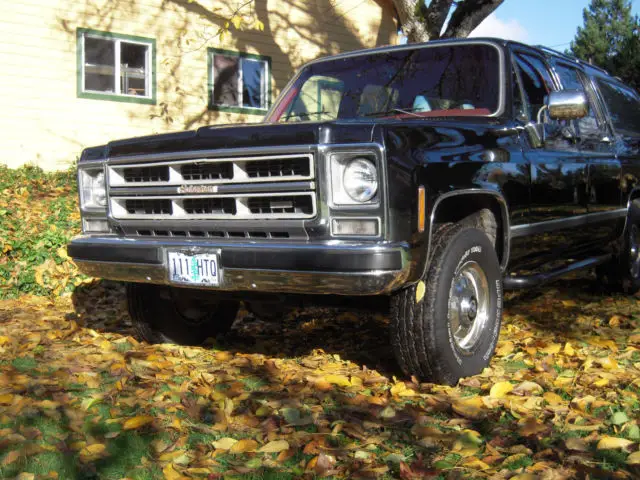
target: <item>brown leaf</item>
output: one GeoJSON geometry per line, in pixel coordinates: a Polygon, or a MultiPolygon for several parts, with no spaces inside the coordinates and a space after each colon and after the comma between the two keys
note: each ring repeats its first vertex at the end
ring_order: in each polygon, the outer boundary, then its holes
{"type": "Polygon", "coordinates": [[[2,465],[6,466],[16,461],[20,456],[20,452],[17,450],[12,450],[7,454],[3,460],[2,465]]]}
{"type": "Polygon", "coordinates": [[[263,453],[279,453],[287,450],[290,448],[289,443],[285,440],[276,440],[270,442],[258,449],[258,452],[263,453]]]}

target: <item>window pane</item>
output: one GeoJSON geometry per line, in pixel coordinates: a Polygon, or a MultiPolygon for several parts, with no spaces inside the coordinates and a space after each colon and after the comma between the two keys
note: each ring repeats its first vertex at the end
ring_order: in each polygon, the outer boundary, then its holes
{"type": "Polygon", "coordinates": [[[536,58],[528,55],[516,55],[516,62],[519,68],[526,101],[531,119],[534,120],[538,112],[545,104],[545,98],[552,89],[553,84],[550,73],[547,69],[543,62],[536,58]]]}
{"type": "Polygon", "coordinates": [[[147,96],[145,77],[148,73],[148,69],[146,63],[148,47],[150,46],[121,42],[121,71],[120,86],[122,94],[147,96]]]}
{"type": "Polygon", "coordinates": [[[603,97],[611,116],[612,121],[616,130],[640,135],[640,100],[637,95],[631,91],[616,84],[598,79],[597,82],[603,97]]]}
{"type": "Polygon", "coordinates": [[[213,104],[218,105],[235,106],[239,106],[238,84],[239,64],[240,57],[215,54],[213,57],[213,104]]]}
{"type": "Polygon", "coordinates": [[[89,37],[84,37],[84,57],[85,61],[84,68],[85,75],[84,82],[84,89],[88,90],[104,92],[115,92],[115,42],[111,39],[104,39],[89,37]]]}
{"type": "Polygon", "coordinates": [[[257,108],[266,108],[266,84],[265,80],[266,74],[266,62],[243,58],[241,62],[242,66],[243,92],[243,106],[257,108]]]}
{"type": "Polygon", "coordinates": [[[592,106],[592,97],[586,89],[578,71],[575,69],[558,63],[555,69],[561,81],[563,89],[569,89],[582,91],[586,95],[589,102],[589,112],[587,116],[577,120],[576,122],[579,134],[582,139],[590,139],[588,138],[600,139],[602,135],[599,126],[595,111],[592,106]]]}

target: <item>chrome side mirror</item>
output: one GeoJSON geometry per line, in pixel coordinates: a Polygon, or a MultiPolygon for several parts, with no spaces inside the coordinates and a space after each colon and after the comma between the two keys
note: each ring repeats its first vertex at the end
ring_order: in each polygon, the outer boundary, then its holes
{"type": "Polygon", "coordinates": [[[554,91],[549,94],[547,104],[549,117],[556,120],[573,120],[582,118],[588,115],[589,111],[589,105],[586,95],[581,90],[562,90],[560,91],[554,91]]]}

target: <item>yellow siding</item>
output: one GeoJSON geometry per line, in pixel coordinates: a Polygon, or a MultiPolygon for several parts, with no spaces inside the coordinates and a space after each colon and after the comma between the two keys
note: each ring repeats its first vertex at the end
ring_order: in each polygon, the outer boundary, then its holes
{"type": "Polygon", "coordinates": [[[61,169],[73,162],[84,147],[104,143],[112,139],[195,128],[208,124],[260,121],[261,116],[212,111],[207,109],[207,47],[213,47],[268,56],[272,59],[272,101],[300,65],[320,56],[396,42],[396,24],[388,0],[256,0],[242,11],[246,20],[242,31],[231,27],[230,33],[221,39],[216,34],[223,21],[244,1],[210,0],[22,0],[18,2],[4,2],[0,22],[0,105],[2,109],[0,124],[3,152],[0,162],[15,167],[29,162],[47,169],[61,169]],[[157,101],[154,105],[77,98],[76,31],[79,27],[156,39],[156,74],[157,101]],[[264,23],[264,32],[251,27],[254,17],[264,23]]]}

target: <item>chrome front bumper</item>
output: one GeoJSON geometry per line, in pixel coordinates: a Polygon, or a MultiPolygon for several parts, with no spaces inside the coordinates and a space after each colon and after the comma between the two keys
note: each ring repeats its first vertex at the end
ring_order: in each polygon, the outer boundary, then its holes
{"type": "Polygon", "coordinates": [[[226,291],[247,291],[262,292],[347,295],[373,295],[390,293],[404,285],[410,274],[410,261],[409,246],[405,243],[392,243],[370,244],[331,241],[319,243],[266,243],[255,242],[229,243],[200,240],[150,239],[127,238],[106,235],[102,236],[79,236],[68,245],[68,252],[83,273],[96,277],[131,282],[162,284],[170,284],[166,262],[168,250],[196,253],[218,253],[222,274],[220,287],[203,287],[226,291]]]}

